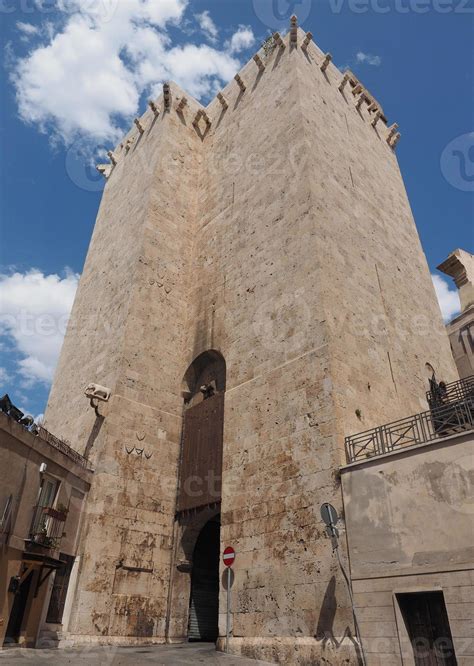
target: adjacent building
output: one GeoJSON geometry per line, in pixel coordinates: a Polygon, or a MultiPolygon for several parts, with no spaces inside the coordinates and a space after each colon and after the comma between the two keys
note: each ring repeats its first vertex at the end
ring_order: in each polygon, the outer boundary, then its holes
{"type": "MultiPolygon", "coordinates": [[[[469,666],[474,663],[474,454],[474,260],[470,253],[457,249],[437,268],[453,278],[459,290],[461,312],[446,327],[460,379],[449,384],[437,377],[435,367],[427,366],[430,388],[426,396],[429,409],[346,437],[347,464],[341,468],[345,521],[352,585],[362,641],[368,664],[422,666],[433,663],[448,666],[469,666]]],[[[440,332],[435,329],[434,342],[440,332]]]]}
{"type": "Polygon", "coordinates": [[[66,594],[78,568],[76,554],[84,504],[92,479],[92,473],[86,460],[74,450],[40,426],[31,431],[17,420],[18,410],[4,405],[8,402],[3,398],[0,417],[0,646],[50,647],[58,644],[65,612],[66,594]]]}
{"type": "Polygon", "coordinates": [[[461,313],[457,316],[447,325],[447,329],[452,350],[460,377],[468,377],[474,375],[474,256],[465,250],[457,249],[442,263],[438,266],[438,270],[453,278],[459,292],[461,313]]]}
{"type": "Polygon", "coordinates": [[[469,666],[474,663],[474,470],[474,376],[440,387],[434,382],[428,396],[430,410],[348,437],[346,441],[348,464],[341,469],[345,520],[352,585],[364,650],[369,665],[398,666],[423,666],[428,663],[449,666],[469,666]]]}

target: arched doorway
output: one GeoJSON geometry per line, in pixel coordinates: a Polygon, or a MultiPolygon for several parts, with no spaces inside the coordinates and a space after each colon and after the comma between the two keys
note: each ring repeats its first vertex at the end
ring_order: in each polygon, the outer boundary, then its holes
{"type": "Polygon", "coordinates": [[[199,355],[189,367],[184,377],[185,387],[183,393],[185,401],[177,509],[178,513],[217,504],[221,499],[222,455],[224,416],[224,400],[226,380],[226,367],[224,359],[220,353],[212,349],[199,355]]]}
{"type": "Polygon", "coordinates": [[[206,523],[202,529],[197,539],[193,554],[192,566],[188,637],[190,641],[204,641],[215,642],[218,636],[219,582],[220,523],[220,514],[206,523]]]}
{"type": "Polygon", "coordinates": [[[184,401],[183,425],[179,471],[179,480],[174,531],[175,547],[174,560],[169,595],[166,633],[169,640],[201,640],[214,641],[218,636],[219,558],[220,546],[220,517],[224,416],[224,400],[226,384],[226,365],[223,357],[217,350],[209,350],[196,357],[184,375],[182,388],[184,401]]]}

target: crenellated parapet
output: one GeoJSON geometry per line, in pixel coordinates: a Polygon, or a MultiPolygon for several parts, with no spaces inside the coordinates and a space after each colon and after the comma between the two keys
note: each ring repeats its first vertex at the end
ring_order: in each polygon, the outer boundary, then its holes
{"type": "Polygon", "coordinates": [[[347,101],[353,101],[356,109],[361,113],[365,109],[368,120],[373,128],[376,129],[380,120],[386,132],[386,142],[391,148],[395,148],[400,138],[400,133],[395,132],[399,125],[393,124],[389,129],[387,126],[387,120],[382,107],[379,103],[351,70],[346,70],[339,84],[338,89],[343,95],[347,95],[347,101]]]}
{"type": "MultiPolygon", "coordinates": [[[[289,58],[292,52],[301,53],[309,64],[315,68],[314,76],[323,75],[329,85],[335,85],[346,103],[352,104],[356,112],[371,125],[377,136],[383,139],[391,149],[395,149],[401,136],[395,123],[387,128],[387,119],[380,104],[352,71],[347,70],[342,74],[334,64],[332,54],[321,52],[314,42],[312,33],[304,31],[298,27],[297,16],[291,16],[288,33],[283,36],[277,31],[267,40],[263,48],[253,55],[251,60],[235,75],[233,80],[205,107],[193,98],[191,108],[189,104],[190,97],[186,94],[175,96],[176,102],[173,102],[173,89],[179,87],[171,82],[164,82],[160,99],[148,101],[149,111],[139,118],[133,120],[135,128],[115,150],[108,153],[110,165],[97,165],[98,170],[105,178],[109,178],[118,162],[126,156],[133,146],[138,149],[140,140],[146,141],[148,133],[157,119],[174,112],[179,115],[183,124],[192,127],[203,141],[209,136],[210,130],[219,131],[219,117],[229,109],[233,86],[237,88],[237,98],[241,97],[250,86],[253,94],[258,94],[258,80],[268,70],[268,74],[277,77],[279,59],[285,56],[285,48],[289,58]],[[273,58],[273,66],[268,68],[273,58]]],[[[232,109],[232,113],[239,113],[239,105],[236,101],[232,109]]]]}

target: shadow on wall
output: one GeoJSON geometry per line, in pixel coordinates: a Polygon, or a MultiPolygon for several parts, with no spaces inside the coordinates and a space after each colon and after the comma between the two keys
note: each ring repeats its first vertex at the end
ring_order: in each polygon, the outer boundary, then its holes
{"type": "Polygon", "coordinates": [[[324,645],[328,642],[332,642],[336,645],[338,644],[334,635],[333,625],[337,609],[337,602],[335,594],[336,584],[335,576],[332,576],[328,583],[322,603],[315,636],[317,640],[322,640],[324,645]]]}
{"type": "Polygon", "coordinates": [[[354,646],[359,665],[363,664],[360,648],[358,643],[354,638],[351,628],[347,626],[342,637],[339,641],[335,638],[333,625],[337,610],[336,587],[336,579],[333,575],[328,583],[321,606],[320,613],[316,630],[315,637],[317,640],[321,640],[323,649],[329,644],[338,648],[346,637],[350,639],[354,646]]]}
{"type": "Polygon", "coordinates": [[[92,448],[99,434],[104,421],[105,416],[97,415],[95,421],[87,442],[84,452],[84,458],[88,459],[92,448]]]}

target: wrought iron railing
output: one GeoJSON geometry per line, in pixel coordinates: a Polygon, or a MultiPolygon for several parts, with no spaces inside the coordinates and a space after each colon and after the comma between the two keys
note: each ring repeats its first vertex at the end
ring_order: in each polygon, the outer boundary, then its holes
{"type": "Polygon", "coordinates": [[[474,375],[446,384],[442,382],[431,381],[431,390],[426,393],[427,400],[430,407],[435,408],[465,399],[474,398],[474,375]]]}
{"type": "Polygon", "coordinates": [[[32,416],[25,416],[23,412],[13,405],[8,395],[7,393],[0,398],[0,411],[7,415],[11,419],[18,423],[28,431],[46,441],[52,446],[67,456],[76,463],[86,469],[93,469],[87,459],[69,446],[68,444],[51,433],[44,427],[34,422],[32,416]]]}
{"type": "Polygon", "coordinates": [[[53,550],[58,548],[62,537],[67,514],[65,511],[60,511],[49,506],[36,505],[30,529],[30,542],[34,543],[53,550]]]}
{"type": "Polygon", "coordinates": [[[51,433],[42,426],[37,424],[36,429],[36,434],[42,439],[48,442],[52,446],[63,453],[79,465],[87,469],[90,469],[90,465],[89,461],[63,441],[51,433]]]}
{"type": "Polygon", "coordinates": [[[466,431],[474,428],[474,396],[438,407],[355,435],[346,437],[345,442],[346,456],[349,463],[369,458],[416,445],[435,441],[439,438],[466,431]]]}

